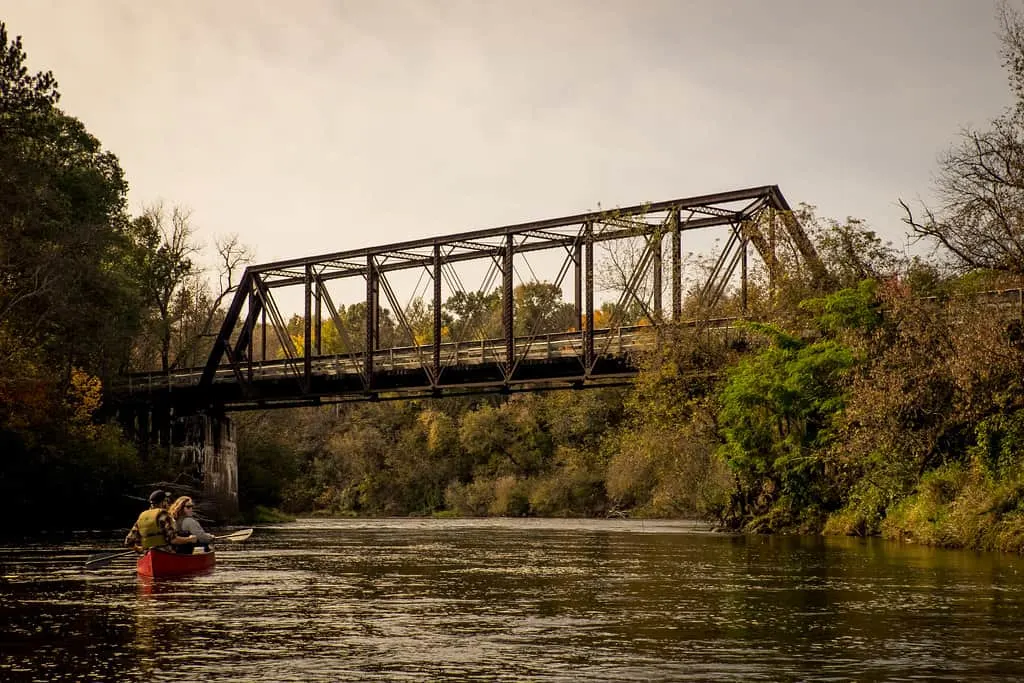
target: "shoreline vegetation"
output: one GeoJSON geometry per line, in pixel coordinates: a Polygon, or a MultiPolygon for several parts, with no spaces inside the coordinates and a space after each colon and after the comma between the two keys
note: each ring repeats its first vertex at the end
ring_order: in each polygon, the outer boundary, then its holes
{"type": "Polygon", "coordinates": [[[752,533],[814,533],[880,536],[899,541],[984,550],[1021,551],[1022,447],[1024,426],[1018,373],[1024,356],[1016,346],[1017,313],[1001,318],[956,287],[938,299],[909,295],[902,285],[863,281],[821,299],[803,299],[800,338],[773,325],[750,323],[741,350],[710,346],[699,348],[677,339],[648,360],[634,388],[488,398],[386,403],[247,415],[239,430],[249,475],[263,468],[290,467],[290,474],[263,476],[282,485],[274,492],[282,509],[298,516],[550,517],[699,518],[714,522],[719,529],[752,533]],[[696,382],[682,367],[691,367],[696,354],[717,367],[714,381],[696,382]],[[273,442],[275,434],[288,434],[289,442],[273,442]]]}
{"type": "MultiPolygon", "coordinates": [[[[809,204],[795,211],[830,276],[825,283],[802,264],[797,247],[780,236],[773,272],[753,264],[747,293],[726,292],[712,311],[700,311],[695,297],[684,299],[684,317],[708,319],[746,315],[728,334],[711,334],[706,326],[666,326],[631,387],[371,403],[236,414],[242,511],[245,521],[271,523],[307,516],[700,518],[735,532],[867,535],[938,546],[1024,553],[1024,101],[1024,21],[1008,3],[1000,8],[1004,60],[1015,103],[983,128],[965,130],[938,163],[938,208],[903,206],[909,234],[933,250],[930,256],[906,256],[857,219],[822,219],[809,204]]],[[[77,119],[60,109],[56,78],[26,70],[23,44],[0,25],[0,310],[0,496],[38,529],[68,528],[69,522],[110,529],[133,519],[150,482],[197,483],[165,449],[140,453],[103,411],[103,388],[125,372],[197,365],[206,357],[209,330],[221,322],[226,286],[217,291],[196,263],[199,249],[188,209],[153,204],[134,217],[127,210],[127,181],[118,161],[77,119]]],[[[453,295],[443,306],[444,334],[502,336],[500,291],[453,295]]],[[[515,287],[515,320],[541,332],[566,330],[574,310],[554,284],[532,281],[515,287]]],[[[343,307],[324,330],[325,353],[357,335],[334,325],[365,329],[365,304],[343,307]]],[[[231,234],[215,241],[221,269],[214,280],[231,283],[252,253],[231,234]]],[[[589,315],[642,324],[644,311],[605,305],[589,315]]],[[[430,304],[418,299],[402,315],[413,324],[434,319],[430,304]]],[[[393,312],[381,314],[382,339],[401,341],[393,312]]],[[[301,349],[302,320],[297,315],[288,324],[301,349]]]]}

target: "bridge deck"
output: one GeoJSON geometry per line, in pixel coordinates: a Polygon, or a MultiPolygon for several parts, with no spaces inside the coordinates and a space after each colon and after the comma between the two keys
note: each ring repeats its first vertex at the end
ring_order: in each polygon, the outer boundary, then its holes
{"type": "MultiPolygon", "coordinates": [[[[658,329],[649,325],[594,330],[595,361],[589,369],[583,361],[584,345],[581,332],[552,333],[516,341],[512,364],[506,359],[506,339],[493,339],[442,343],[441,367],[434,369],[431,364],[433,345],[398,347],[373,352],[373,374],[368,379],[364,370],[366,361],[364,352],[318,356],[310,359],[311,375],[306,387],[302,359],[255,361],[245,364],[241,377],[236,367],[225,365],[217,369],[211,386],[200,393],[199,388],[204,368],[188,368],[165,373],[134,373],[115,391],[126,398],[150,401],[172,400],[177,405],[218,405],[230,410],[264,406],[269,402],[315,403],[326,397],[354,400],[377,399],[382,394],[393,394],[397,397],[432,396],[479,392],[485,390],[514,390],[519,386],[576,387],[615,384],[637,373],[639,355],[652,349],[658,340],[658,329]]],[[[735,327],[722,325],[704,328],[703,332],[726,340],[735,327]]]]}

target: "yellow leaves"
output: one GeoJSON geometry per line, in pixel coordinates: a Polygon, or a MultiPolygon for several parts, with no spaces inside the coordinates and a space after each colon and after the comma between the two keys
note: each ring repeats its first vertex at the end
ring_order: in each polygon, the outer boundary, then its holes
{"type": "MultiPolygon", "coordinates": [[[[293,347],[296,349],[298,356],[302,356],[305,342],[305,336],[302,334],[291,334],[290,336],[293,347]]],[[[279,353],[279,358],[287,358],[288,356],[287,352],[282,349],[279,353]]]]}
{"type": "Polygon", "coordinates": [[[322,324],[321,331],[321,348],[323,354],[338,354],[347,352],[348,350],[340,333],[337,327],[332,320],[327,320],[322,324]]]}
{"type": "MultiPolygon", "coordinates": [[[[594,329],[603,329],[608,327],[610,315],[602,310],[593,310],[593,325],[594,329]]],[[[584,312],[581,316],[581,323],[585,329],[588,315],[584,312]]],[[[568,331],[578,331],[573,328],[568,331]]]]}
{"type": "Polygon", "coordinates": [[[86,438],[91,439],[96,437],[96,427],[93,423],[93,416],[99,408],[102,402],[102,383],[98,378],[74,366],[71,372],[70,382],[65,397],[65,403],[69,412],[69,421],[71,426],[86,438]]]}
{"type": "MultiPolygon", "coordinates": [[[[351,347],[351,344],[360,342],[359,338],[346,340],[345,336],[338,328],[332,320],[327,320],[322,323],[320,333],[320,354],[326,355],[350,353],[361,349],[351,347]]],[[[289,336],[297,358],[304,355],[305,334],[301,331],[290,332],[289,336]]],[[[279,346],[276,354],[277,358],[287,358],[290,354],[279,346]]],[[[312,339],[312,355],[317,355],[315,330],[312,339]]],[[[301,320],[297,319],[288,327],[301,326],[301,320]]]]}
{"type": "Polygon", "coordinates": [[[425,430],[428,451],[433,454],[442,454],[447,450],[452,448],[456,442],[457,436],[454,423],[450,417],[443,412],[431,409],[427,409],[420,413],[417,419],[421,427],[425,430]]]}
{"type": "Polygon", "coordinates": [[[423,411],[418,415],[417,420],[426,432],[428,450],[433,451],[437,450],[440,436],[436,419],[438,412],[428,409],[423,411]]]}

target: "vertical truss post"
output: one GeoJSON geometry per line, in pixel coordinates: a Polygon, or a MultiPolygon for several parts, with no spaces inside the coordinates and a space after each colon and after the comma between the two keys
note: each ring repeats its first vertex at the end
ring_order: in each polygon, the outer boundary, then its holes
{"type": "Polygon", "coordinates": [[[261,307],[261,361],[266,361],[267,345],[266,307],[261,307]]]}
{"type": "Polygon", "coordinates": [[[582,274],[583,265],[582,244],[578,241],[574,246],[573,254],[574,268],[574,298],[576,329],[580,331],[583,327],[582,274]]]}
{"type": "Polygon", "coordinates": [[[432,349],[433,353],[432,366],[435,384],[439,381],[440,375],[441,341],[442,322],[441,313],[441,294],[442,274],[441,269],[442,265],[440,244],[435,244],[433,248],[433,344],[432,349]]]}
{"type": "Polygon", "coordinates": [[[304,329],[303,352],[303,374],[305,386],[309,387],[311,377],[312,337],[312,296],[313,274],[311,265],[306,265],[305,270],[304,293],[304,329]]]}
{"type": "Polygon", "coordinates": [[[740,245],[741,253],[741,303],[742,317],[747,317],[748,311],[748,239],[745,232],[740,245]]]}
{"type": "MultiPolygon", "coordinates": [[[[248,380],[251,382],[253,378],[253,363],[254,355],[253,351],[254,337],[250,332],[248,339],[248,345],[247,372],[248,380]]],[[[250,288],[248,295],[248,312],[254,311],[257,304],[256,297],[256,293],[254,288],[250,288]]],[[[265,316],[265,308],[260,310],[265,316]]],[[[247,317],[247,319],[251,317],[251,312],[247,317]]],[[[254,318],[252,323],[255,324],[254,318]]],[[[264,327],[264,335],[265,333],[265,325],[264,327]]],[[[265,339],[264,346],[265,348],[265,339]]]]}
{"type": "Polygon", "coordinates": [[[680,322],[682,315],[682,293],[681,270],[681,236],[680,213],[679,209],[673,209],[670,216],[672,275],[672,322],[680,322]]]}
{"type": "Polygon", "coordinates": [[[594,298],[593,255],[594,248],[593,237],[593,223],[588,221],[585,226],[585,265],[584,269],[585,289],[586,323],[583,336],[584,348],[584,363],[588,375],[594,360],[594,298]]]}
{"type": "Polygon", "coordinates": [[[374,256],[370,253],[367,257],[366,278],[367,289],[366,294],[366,320],[364,362],[364,371],[366,375],[366,387],[371,388],[374,370],[374,354],[379,336],[378,323],[378,308],[379,288],[378,273],[376,268],[374,256]]]}
{"type": "Polygon", "coordinates": [[[506,362],[510,371],[514,363],[515,355],[515,345],[514,322],[513,279],[514,273],[513,266],[514,244],[514,235],[508,233],[506,241],[502,262],[503,310],[502,319],[505,337],[506,362]]]}
{"type": "Polygon", "coordinates": [[[769,299],[773,308],[776,301],[776,293],[775,289],[776,279],[776,223],[774,211],[769,211],[769,218],[768,270],[768,283],[769,299]]]}
{"type": "Polygon", "coordinates": [[[663,317],[662,314],[662,235],[660,227],[654,235],[652,235],[653,259],[653,312],[655,319],[650,322],[655,325],[660,324],[663,317]]]}
{"type": "Polygon", "coordinates": [[[322,356],[322,291],[324,286],[321,278],[316,278],[315,285],[315,311],[314,315],[315,325],[314,339],[315,345],[315,351],[317,356],[322,356]]]}

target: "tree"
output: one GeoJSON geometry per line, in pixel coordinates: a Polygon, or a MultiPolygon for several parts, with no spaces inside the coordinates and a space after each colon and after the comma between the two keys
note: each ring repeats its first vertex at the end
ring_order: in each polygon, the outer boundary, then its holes
{"type": "Polygon", "coordinates": [[[878,280],[893,276],[901,268],[900,256],[889,242],[885,242],[860,219],[849,217],[843,222],[818,217],[813,206],[802,204],[795,216],[811,239],[825,268],[838,287],[855,287],[864,280],[878,280]]]}
{"type": "Polygon", "coordinates": [[[96,424],[103,383],[126,367],[130,343],[138,328],[140,291],[130,265],[136,258],[135,246],[128,236],[125,203],[127,185],[118,161],[78,120],[60,111],[56,80],[50,72],[29,74],[20,37],[11,39],[4,24],[0,22],[0,454],[0,496],[37,528],[66,528],[71,523],[117,523],[107,515],[127,514],[120,493],[138,473],[133,451],[113,426],[96,424]]]}
{"type": "Polygon", "coordinates": [[[237,233],[215,238],[214,242],[218,258],[218,293],[214,296],[207,281],[195,270],[186,278],[176,297],[174,309],[179,322],[172,367],[195,366],[206,361],[212,346],[211,333],[223,322],[224,312],[220,307],[226,297],[235,291],[239,270],[251,262],[254,254],[252,248],[240,242],[237,233]]]}
{"type": "Polygon", "coordinates": [[[514,320],[515,334],[519,336],[569,331],[576,326],[574,306],[562,301],[562,291],[555,284],[537,281],[524,283],[514,289],[514,320]]]}
{"type": "Polygon", "coordinates": [[[958,143],[941,158],[937,184],[940,206],[938,210],[925,207],[920,218],[901,200],[906,216],[904,220],[917,235],[930,241],[949,255],[952,266],[961,270],[988,269],[1018,275],[1024,274],[1024,21],[1019,13],[1004,2],[998,13],[1002,43],[1002,54],[1016,100],[1014,107],[995,119],[987,130],[966,129],[958,143]]]}
{"type": "Polygon", "coordinates": [[[145,208],[142,215],[131,222],[131,234],[138,248],[136,252],[136,272],[142,287],[144,304],[150,309],[149,334],[156,343],[161,372],[170,369],[172,345],[177,323],[181,320],[185,307],[181,297],[196,269],[193,259],[200,249],[193,239],[195,231],[190,219],[190,211],[176,205],[169,213],[161,202],[145,208]]]}
{"type": "Polygon", "coordinates": [[[745,523],[761,524],[756,518],[772,513],[780,516],[778,520],[762,522],[771,528],[807,522],[817,527],[823,520],[823,514],[839,509],[843,502],[843,487],[827,472],[834,467],[829,451],[836,438],[836,423],[841,419],[847,399],[848,374],[859,358],[842,336],[846,332],[869,334],[881,324],[873,283],[869,282],[855,289],[845,289],[817,300],[805,302],[805,307],[817,313],[817,323],[824,336],[810,343],[772,325],[751,322],[750,328],[767,336],[772,344],[757,354],[744,358],[728,372],[726,383],[719,395],[718,423],[725,441],[720,452],[737,477],[732,514],[745,523]]]}
{"type": "MultiPolygon", "coordinates": [[[[337,309],[339,326],[333,319],[324,319],[321,324],[321,351],[322,355],[357,353],[363,353],[366,345],[366,302],[359,302],[348,306],[340,305],[337,309]]],[[[379,349],[393,348],[399,338],[398,328],[390,310],[384,307],[378,310],[379,349]]],[[[303,315],[295,314],[287,321],[287,333],[291,338],[297,354],[301,356],[304,350],[305,321],[303,315]]],[[[271,339],[276,336],[268,333],[268,344],[267,357],[283,358],[288,356],[277,339],[277,347],[270,347],[271,339]]],[[[312,352],[316,354],[315,345],[312,352]]]]}
{"type": "Polygon", "coordinates": [[[236,285],[235,280],[239,269],[251,263],[255,255],[254,250],[241,242],[236,232],[215,239],[215,246],[219,259],[218,279],[219,293],[212,303],[212,308],[217,309],[226,296],[233,291],[236,285]]]}
{"type": "Polygon", "coordinates": [[[630,324],[641,316],[645,307],[650,308],[653,301],[653,263],[648,265],[649,272],[647,276],[636,280],[635,275],[643,262],[649,246],[649,240],[662,239],[663,235],[649,237],[639,236],[599,243],[599,249],[604,252],[604,257],[599,260],[596,267],[595,284],[597,288],[613,292],[620,297],[621,305],[610,305],[623,315],[628,311],[641,311],[632,316],[633,320],[618,319],[618,324],[630,324]]]}
{"type": "Polygon", "coordinates": [[[103,150],[99,141],[87,132],[82,123],[58,110],[57,83],[51,72],[30,75],[24,63],[26,58],[20,38],[10,39],[5,26],[0,23],[0,323],[24,343],[37,344],[60,359],[66,375],[74,361],[106,376],[118,368],[134,324],[134,282],[118,269],[130,247],[124,238],[126,183],[115,155],[103,150]]]}
{"type": "Polygon", "coordinates": [[[407,306],[404,312],[404,319],[409,328],[403,324],[399,324],[396,333],[396,343],[400,346],[417,346],[429,344],[433,341],[433,305],[425,302],[422,297],[416,297],[407,306]]]}
{"type": "Polygon", "coordinates": [[[446,324],[450,331],[451,339],[456,342],[501,337],[501,292],[496,289],[488,295],[482,291],[468,292],[458,291],[451,295],[443,305],[443,311],[447,319],[446,324]]]}

